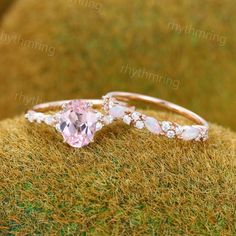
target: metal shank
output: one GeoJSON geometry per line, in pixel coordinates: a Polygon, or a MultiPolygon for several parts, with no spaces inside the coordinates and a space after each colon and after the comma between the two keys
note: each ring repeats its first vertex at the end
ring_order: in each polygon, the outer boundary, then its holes
{"type": "Polygon", "coordinates": [[[208,122],[201,117],[195,113],[185,108],[172,103],[158,98],[156,98],[149,96],[135,93],[123,92],[109,92],[107,95],[115,98],[122,101],[131,101],[133,100],[138,101],[142,101],[150,103],[166,109],[181,115],[197,123],[198,124],[205,126],[207,128],[209,127],[208,122]]]}

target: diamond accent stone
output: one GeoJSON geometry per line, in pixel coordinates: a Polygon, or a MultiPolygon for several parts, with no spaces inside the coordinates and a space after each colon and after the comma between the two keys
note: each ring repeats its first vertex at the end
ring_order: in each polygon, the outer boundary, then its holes
{"type": "Polygon", "coordinates": [[[183,131],[183,128],[181,126],[177,125],[175,129],[176,135],[180,135],[183,131]]]}
{"type": "Polygon", "coordinates": [[[47,125],[51,125],[55,122],[54,117],[50,116],[46,116],[44,119],[44,121],[47,125]]]}
{"type": "Polygon", "coordinates": [[[123,122],[129,125],[131,124],[132,120],[132,119],[129,115],[125,115],[123,118],[123,122]]]}
{"type": "Polygon", "coordinates": [[[135,127],[139,129],[140,129],[144,128],[144,124],[143,121],[138,121],[135,123],[135,127]]]}
{"type": "Polygon", "coordinates": [[[161,125],[162,130],[165,132],[167,132],[171,127],[171,123],[167,121],[163,121],[161,125]]]}
{"type": "Polygon", "coordinates": [[[112,116],[110,115],[105,116],[103,118],[103,122],[108,125],[109,123],[110,125],[113,121],[114,120],[112,116]]]}
{"type": "Polygon", "coordinates": [[[35,119],[34,115],[34,112],[33,111],[29,111],[25,116],[28,120],[28,121],[32,123],[32,121],[33,123],[35,119]]]}
{"type": "Polygon", "coordinates": [[[134,121],[136,121],[140,119],[141,115],[141,113],[137,112],[133,112],[131,116],[134,121]]]}
{"type": "Polygon", "coordinates": [[[155,134],[160,134],[161,132],[161,128],[158,121],[154,118],[150,117],[146,117],[144,121],[146,128],[151,132],[155,134]]]}
{"type": "Polygon", "coordinates": [[[174,138],[175,136],[175,132],[173,130],[169,130],[169,132],[168,130],[166,134],[168,138],[174,138]]]}
{"type": "Polygon", "coordinates": [[[63,111],[61,111],[59,121],[59,125],[57,125],[57,128],[62,135],[66,143],[68,143],[70,146],[79,148],[87,145],[93,141],[94,136],[96,132],[96,125],[98,120],[97,116],[97,112],[92,109],[88,103],[81,100],[73,100],[66,105],[63,111]]]}
{"type": "Polygon", "coordinates": [[[96,131],[98,131],[102,129],[103,128],[103,124],[101,122],[97,122],[96,125],[96,131]]]}

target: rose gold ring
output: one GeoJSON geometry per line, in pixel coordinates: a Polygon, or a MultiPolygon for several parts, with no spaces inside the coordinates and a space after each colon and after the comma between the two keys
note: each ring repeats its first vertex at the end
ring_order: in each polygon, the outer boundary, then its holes
{"type": "Polygon", "coordinates": [[[107,115],[113,116],[113,119],[118,119],[123,120],[126,124],[134,126],[139,129],[147,128],[151,132],[158,135],[163,135],[169,138],[177,138],[188,141],[191,140],[199,141],[203,141],[207,140],[208,136],[208,131],[209,127],[207,122],[201,117],[193,112],[182,107],[167,101],[157,98],[135,93],[121,92],[109,92],[104,98],[104,109],[107,115]],[[173,122],[167,121],[160,121],[154,118],[141,113],[136,111],[133,106],[133,110],[126,110],[127,105],[123,103],[124,101],[128,104],[134,101],[146,102],[163,108],[181,115],[191,120],[197,124],[191,125],[181,125],[173,122]],[[122,102],[120,105],[119,102],[122,102]]]}
{"type": "Polygon", "coordinates": [[[108,116],[103,115],[100,111],[94,108],[102,105],[103,101],[98,99],[99,100],[73,100],[53,102],[41,104],[34,106],[32,110],[28,111],[25,116],[30,122],[45,123],[48,125],[55,127],[58,132],[63,136],[65,142],[69,144],[70,146],[78,148],[88,145],[93,139],[96,132],[101,129],[104,125],[112,122],[108,116]]]}
{"type": "Polygon", "coordinates": [[[61,134],[64,139],[64,141],[73,147],[80,148],[87,145],[92,142],[97,131],[101,130],[105,125],[109,125],[115,120],[123,120],[126,124],[134,126],[139,129],[147,128],[151,132],[158,135],[163,135],[173,139],[174,137],[185,140],[205,141],[208,137],[208,123],[202,118],[196,114],[184,108],[169,102],[156,98],[144,95],[124,92],[110,92],[101,99],[91,99],[71,100],[52,102],[37,105],[27,112],[25,116],[30,122],[44,123],[53,127],[61,134]],[[130,103],[133,101],[142,101],[154,104],[175,112],[184,116],[197,123],[194,125],[186,125],[182,126],[176,123],[168,121],[159,121],[153,117],[151,117],[136,111],[134,106],[130,103]]]}
{"type": "MultiPolygon", "coordinates": [[[[37,105],[27,112],[25,116],[26,119],[31,122],[44,123],[53,127],[63,136],[64,142],[68,144],[73,147],[80,148],[87,145],[92,142],[97,131],[101,130],[103,126],[111,124],[113,120],[113,117],[104,113],[103,108],[102,110],[104,100],[100,99],[91,100],[87,99],[83,99],[79,100],[71,100],[52,102],[37,105]]],[[[124,110],[128,112],[131,109],[127,107],[125,103],[122,103],[124,110]]]]}

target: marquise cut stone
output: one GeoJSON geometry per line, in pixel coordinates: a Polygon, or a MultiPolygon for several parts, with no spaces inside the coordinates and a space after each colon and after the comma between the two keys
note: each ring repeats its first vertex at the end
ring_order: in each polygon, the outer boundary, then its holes
{"type": "Polygon", "coordinates": [[[185,126],[183,127],[183,131],[181,135],[181,136],[183,139],[184,140],[191,140],[196,139],[199,135],[199,131],[200,133],[199,129],[193,126],[185,126]]]}
{"type": "Polygon", "coordinates": [[[63,110],[60,114],[58,128],[64,139],[66,143],[73,147],[79,148],[87,145],[92,142],[96,131],[96,125],[98,118],[97,112],[92,109],[89,104],[81,100],[73,100],[65,106],[63,110]]]}
{"type": "Polygon", "coordinates": [[[161,132],[161,128],[158,121],[154,118],[150,117],[146,117],[144,122],[147,129],[151,132],[155,134],[160,134],[161,132]]]}

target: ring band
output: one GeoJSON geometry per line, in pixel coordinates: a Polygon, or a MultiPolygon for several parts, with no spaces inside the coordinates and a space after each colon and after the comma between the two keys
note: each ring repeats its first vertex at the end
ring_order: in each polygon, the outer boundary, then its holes
{"type": "Polygon", "coordinates": [[[173,139],[174,137],[185,140],[205,141],[208,137],[208,123],[202,118],[196,114],[182,107],[166,101],[156,98],[140,94],[124,92],[110,92],[101,99],[91,99],[69,100],[45,103],[37,105],[27,112],[25,116],[30,122],[44,123],[53,127],[61,134],[65,142],[71,146],[76,148],[80,148],[87,145],[92,142],[97,131],[101,130],[105,125],[109,125],[115,120],[123,120],[126,124],[134,126],[139,129],[147,128],[151,132],[158,135],[163,135],[173,139]],[[159,121],[153,117],[151,117],[136,111],[134,106],[130,104],[133,101],[141,101],[151,103],[175,112],[197,123],[194,125],[186,125],[182,126],[176,123],[168,121],[159,121]]]}
{"type": "Polygon", "coordinates": [[[208,139],[208,132],[209,126],[207,122],[201,117],[195,113],[187,109],[167,101],[157,98],[140,94],[135,93],[121,92],[109,92],[105,97],[106,101],[106,105],[105,109],[107,113],[119,119],[122,119],[126,124],[131,125],[133,124],[136,128],[141,129],[145,127],[151,132],[159,135],[163,135],[169,138],[177,138],[188,141],[192,140],[199,141],[204,141],[208,139]],[[140,101],[150,103],[181,115],[197,123],[194,125],[186,125],[182,126],[176,123],[168,121],[159,121],[152,117],[150,117],[135,111],[133,112],[122,112],[122,106],[118,105],[111,105],[117,103],[117,101],[127,102],[128,103],[134,101],[140,101]]]}

